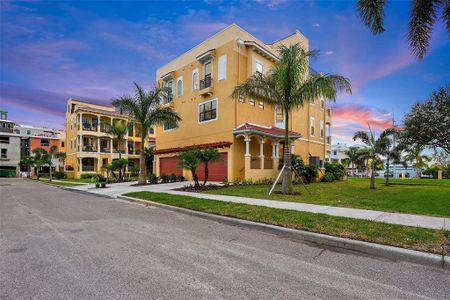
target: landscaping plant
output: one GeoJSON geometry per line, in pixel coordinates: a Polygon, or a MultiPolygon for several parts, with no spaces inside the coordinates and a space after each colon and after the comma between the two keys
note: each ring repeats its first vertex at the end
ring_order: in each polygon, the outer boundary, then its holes
{"type": "MultiPolygon", "coordinates": [[[[242,97],[251,97],[274,105],[278,105],[283,109],[285,128],[284,145],[289,145],[289,119],[291,112],[301,108],[312,99],[316,99],[322,97],[331,101],[335,101],[337,92],[344,91],[351,93],[351,85],[349,79],[339,75],[318,73],[310,74],[309,63],[310,59],[317,56],[318,51],[308,51],[297,44],[288,47],[282,46],[278,48],[279,59],[265,75],[257,72],[253,75],[244,83],[236,86],[232,94],[233,99],[236,101],[242,97]]],[[[283,172],[282,189],[282,193],[287,194],[293,194],[292,180],[291,159],[290,147],[284,147],[284,156],[285,171],[283,172]]]]}
{"type": "Polygon", "coordinates": [[[150,184],[157,184],[159,179],[159,177],[152,173],[151,172],[148,176],[148,180],[150,184]]]}
{"type": "MultiPolygon", "coordinates": [[[[126,141],[126,136],[128,131],[128,127],[126,123],[124,121],[120,120],[115,123],[111,125],[112,124],[108,122],[104,122],[103,125],[105,128],[107,133],[111,135],[115,138],[117,139],[119,155],[119,160],[123,159],[122,158],[122,147],[126,141]]],[[[125,174],[124,175],[125,170],[125,166],[124,168],[118,168],[117,170],[117,164],[113,166],[116,168],[114,169],[118,171],[118,175],[117,177],[114,173],[114,178],[115,176],[117,182],[123,182],[125,174]]],[[[113,146],[111,141],[111,147],[113,146]]]]}
{"type": "Polygon", "coordinates": [[[200,186],[198,176],[196,172],[196,170],[199,165],[201,161],[200,160],[199,150],[197,149],[189,149],[191,150],[187,150],[180,153],[180,159],[178,164],[177,167],[181,169],[185,169],[190,171],[192,175],[192,177],[194,181],[194,188],[199,190],[200,186]]]}
{"type": "Polygon", "coordinates": [[[205,186],[207,182],[209,174],[209,163],[214,162],[220,161],[223,159],[222,158],[218,150],[214,148],[206,148],[208,149],[199,150],[198,154],[199,154],[200,161],[204,164],[204,180],[203,185],[205,186]]]}
{"type": "Polygon", "coordinates": [[[135,96],[124,96],[116,99],[112,102],[113,106],[119,108],[121,113],[127,113],[130,118],[129,122],[138,125],[141,129],[140,170],[138,184],[146,184],[146,155],[145,146],[150,129],[156,126],[162,126],[166,123],[177,126],[181,119],[176,112],[172,110],[169,106],[163,106],[162,103],[168,96],[168,89],[165,87],[155,87],[154,90],[146,91],[135,82],[135,96]]]}

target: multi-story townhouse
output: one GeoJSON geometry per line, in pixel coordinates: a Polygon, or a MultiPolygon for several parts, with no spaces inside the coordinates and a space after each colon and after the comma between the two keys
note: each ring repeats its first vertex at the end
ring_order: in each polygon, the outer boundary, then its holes
{"type": "MultiPolygon", "coordinates": [[[[128,123],[129,117],[123,114],[119,114],[114,107],[89,103],[73,99],[69,99],[67,105],[65,128],[66,136],[66,173],[69,178],[78,178],[85,173],[106,173],[102,167],[111,163],[115,159],[119,159],[119,151],[122,157],[129,160],[129,168],[139,165],[139,160],[141,141],[141,132],[139,126],[130,126],[123,145],[119,145],[118,140],[111,135],[107,133],[107,128],[105,124],[114,124],[120,121],[128,123]]],[[[146,142],[146,147],[154,143],[155,136],[152,128],[146,142]]]]}
{"type": "MultiPolygon", "coordinates": [[[[266,44],[238,26],[233,24],[157,70],[156,75],[158,86],[168,86],[170,94],[165,105],[171,106],[182,118],[178,128],[172,128],[168,125],[157,128],[157,134],[154,165],[157,175],[175,173],[190,176],[189,172],[177,168],[179,151],[193,147],[203,148],[212,147],[219,149],[223,160],[210,165],[210,180],[221,180],[274,178],[277,174],[279,161],[282,152],[284,132],[284,117],[281,109],[257,99],[245,98],[234,100],[230,97],[234,88],[256,72],[266,73],[278,59],[277,49],[281,45],[299,44],[305,48],[309,48],[309,40],[298,31],[289,36],[271,44],[266,44]]],[[[289,128],[290,148],[307,162],[321,164],[326,156],[327,145],[330,141],[331,111],[325,99],[312,99],[304,107],[291,113],[289,120],[289,128]]],[[[204,176],[200,171],[199,176],[204,176]]]]}
{"type": "Polygon", "coordinates": [[[14,132],[15,121],[8,120],[8,115],[6,111],[0,111],[0,177],[14,177],[19,175],[20,150],[21,144],[21,140],[20,136],[14,132]]]}

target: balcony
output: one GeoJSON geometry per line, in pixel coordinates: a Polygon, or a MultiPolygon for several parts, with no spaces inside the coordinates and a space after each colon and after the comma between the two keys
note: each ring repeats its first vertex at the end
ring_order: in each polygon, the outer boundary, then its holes
{"type": "Polygon", "coordinates": [[[203,96],[208,96],[212,94],[213,92],[213,80],[210,74],[207,74],[204,79],[200,80],[200,87],[199,94],[203,96]]]}
{"type": "Polygon", "coordinates": [[[83,123],[82,126],[82,130],[86,131],[90,131],[95,132],[99,129],[96,128],[98,128],[97,124],[89,123],[83,123]]]}
{"type": "Polygon", "coordinates": [[[332,118],[332,113],[330,108],[329,107],[326,111],[326,115],[325,120],[326,123],[331,124],[332,118]]]}
{"type": "Polygon", "coordinates": [[[84,152],[97,152],[97,147],[92,145],[83,145],[82,150],[84,152]]]}
{"type": "Polygon", "coordinates": [[[326,139],[326,144],[329,144],[330,146],[331,142],[331,136],[327,136],[326,139]]]}
{"type": "Polygon", "coordinates": [[[110,153],[110,147],[106,146],[101,146],[100,148],[100,152],[103,153],[110,153]]]}

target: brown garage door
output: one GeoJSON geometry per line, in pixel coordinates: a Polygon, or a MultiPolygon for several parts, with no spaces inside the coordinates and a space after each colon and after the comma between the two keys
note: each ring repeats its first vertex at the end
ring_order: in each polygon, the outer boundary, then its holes
{"type": "MultiPolygon", "coordinates": [[[[209,173],[208,177],[208,181],[212,181],[223,182],[226,177],[227,179],[227,153],[220,153],[222,157],[222,160],[218,162],[209,163],[208,166],[209,173]]],[[[197,169],[197,173],[200,181],[204,180],[204,164],[201,164],[197,169]]]]}
{"type": "Polygon", "coordinates": [[[182,170],[178,168],[177,167],[177,166],[179,159],[178,157],[172,157],[168,158],[160,158],[160,175],[163,174],[169,175],[173,173],[176,175],[182,175],[182,170]]]}

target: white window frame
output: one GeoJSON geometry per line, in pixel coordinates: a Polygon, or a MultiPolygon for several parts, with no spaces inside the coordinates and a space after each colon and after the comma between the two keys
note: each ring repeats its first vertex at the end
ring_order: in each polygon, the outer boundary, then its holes
{"type": "Polygon", "coordinates": [[[184,86],[183,80],[183,76],[181,76],[177,78],[176,83],[177,93],[177,97],[182,97],[183,95],[183,84],[184,86]],[[178,84],[180,81],[181,83],[181,93],[178,92],[180,92],[178,84]]]}
{"type": "Polygon", "coordinates": [[[174,85],[174,81],[175,80],[171,79],[167,81],[168,97],[167,102],[165,103],[169,103],[173,101],[174,95],[174,89],[175,89],[174,85]],[[170,90],[169,83],[173,84],[172,85],[171,89],[170,90]],[[171,100],[170,97],[170,96],[172,96],[171,100]]]}
{"type": "Polygon", "coordinates": [[[200,82],[199,72],[198,68],[197,68],[192,71],[192,91],[200,90],[199,89],[199,80],[200,82]],[[198,82],[195,82],[195,80],[194,75],[197,74],[197,79],[196,81],[198,82]]]}
{"type": "Polygon", "coordinates": [[[250,98],[249,102],[250,106],[254,106],[255,107],[256,106],[256,102],[255,99],[251,98],[250,98]]]}
{"type": "Polygon", "coordinates": [[[259,60],[255,59],[255,74],[256,72],[259,73],[264,74],[264,67],[263,63],[259,60]],[[259,71],[258,70],[258,63],[261,67],[261,72],[259,71]]]}
{"type": "Polygon", "coordinates": [[[263,109],[264,111],[265,105],[264,101],[259,101],[258,104],[259,109],[263,109]]]}
{"type": "Polygon", "coordinates": [[[198,104],[197,118],[198,124],[203,124],[211,122],[217,121],[219,116],[219,111],[218,98],[216,98],[202,102],[198,104]],[[200,106],[213,101],[216,101],[216,115],[215,119],[212,119],[204,121],[200,121],[200,106]]]}
{"type": "Polygon", "coordinates": [[[178,127],[175,126],[174,128],[166,129],[164,127],[164,123],[162,126],[163,132],[169,132],[174,130],[178,127]]]}
{"type": "Polygon", "coordinates": [[[322,120],[320,120],[320,138],[323,139],[324,139],[325,135],[324,121],[322,120]]]}
{"type": "Polygon", "coordinates": [[[206,73],[206,65],[209,63],[211,63],[211,79],[213,79],[213,69],[214,65],[213,63],[213,59],[211,59],[203,63],[202,69],[203,69],[202,79],[205,79],[206,73]]]}
{"type": "Polygon", "coordinates": [[[310,136],[314,137],[315,135],[315,121],[314,117],[310,117],[310,123],[309,130],[310,136]],[[313,130],[311,130],[312,128],[313,130]],[[313,133],[311,132],[313,131],[313,133]]]}
{"type": "Polygon", "coordinates": [[[227,56],[226,54],[221,56],[218,59],[218,79],[219,81],[226,80],[227,76],[227,56]],[[223,70],[221,70],[221,62],[223,62],[224,60],[223,70]],[[224,74],[221,74],[222,73],[224,74]]]}
{"type": "Polygon", "coordinates": [[[245,96],[241,95],[239,97],[239,102],[241,103],[245,103],[245,96]]]}

